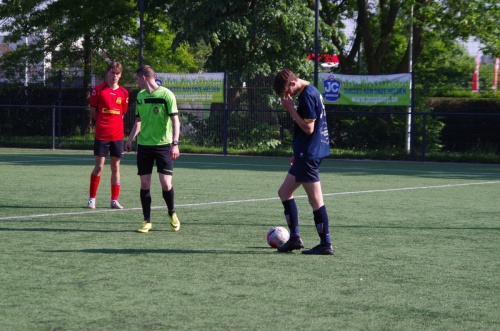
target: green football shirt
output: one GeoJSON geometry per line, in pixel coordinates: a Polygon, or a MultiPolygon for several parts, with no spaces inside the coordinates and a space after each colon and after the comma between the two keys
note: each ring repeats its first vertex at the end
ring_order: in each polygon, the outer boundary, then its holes
{"type": "Polygon", "coordinates": [[[173,129],[172,122],[170,115],[178,113],[177,105],[175,95],[167,88],[161,86],[153,92],[149,94],[145,89],[138,92],[135,115],[141,119],[141,128],[137,143],[141,145],[152,146],[164,145],[172,143],[173,137],[173,129]]]}

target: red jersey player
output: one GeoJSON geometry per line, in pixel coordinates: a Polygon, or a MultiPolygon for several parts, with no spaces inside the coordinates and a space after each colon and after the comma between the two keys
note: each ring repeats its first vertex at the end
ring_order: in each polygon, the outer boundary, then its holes
{"type": "Polygon", "coordinates": [[[106,73],[106,81],[93,89],[90,98],[90,115],[95,121],[95,135],[94,146],[95,166],[91,174],[90,179],[89,200],[86,208],[94,209],[96,205],[96,197],[102,171],[104,167],[106,157],[109,153],[110,157],[111,179],[111,199],[110,208],[119,209],[123,208],[118,201],[120,190],[120,160],[124,151],[124,125],[123,118],[128,109],[129,99],[129,92],[123,87],[118,84],[123,71],[122,65],[118,62],[113,62],[108,65],[106,73]]]}

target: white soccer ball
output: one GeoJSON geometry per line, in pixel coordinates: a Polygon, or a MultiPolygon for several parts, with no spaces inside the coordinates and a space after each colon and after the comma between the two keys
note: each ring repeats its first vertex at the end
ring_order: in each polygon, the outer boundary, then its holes
{"type": "Polygon", "coordinates": [[[280,247],[288,241],[290,237],[288,230],[286,228],[279,226],[273,226],[267,233],[266,238],[268,243],[272,248],[276,248],[280,247]]]}

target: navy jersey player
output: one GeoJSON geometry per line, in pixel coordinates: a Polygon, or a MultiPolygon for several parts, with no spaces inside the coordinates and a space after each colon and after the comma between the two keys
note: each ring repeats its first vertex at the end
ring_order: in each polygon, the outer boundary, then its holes
{"type": "Polygon", "coordinates": [[[276,94],[280,97],[282,106],[290,113],[295,122],[293,138],[293,155],[290,168],[278,192],[279,196],[284,208],[284,213],[290,232],[290,240],[278,248],[278,252],[288,252],[305,248],[300,235],[298,211],[293,194],[296,189],[301,186],[304,188],[313,211],[314,222],[320,239],[320,244],[310,249],[301,251],[303,254],[332,255],[334,250],[330,239],[328,214],[324,204],[322,190],[319,175],[319,168],[323,159],[330,154],[329,137],[325,109],[322,97],[318,89],[307,81],[297,77],[295,73],[285,69],[277,73],[274,79],[273,88],[276,94]],[[296,96],[296,104],[292,98],[296,96]]]}

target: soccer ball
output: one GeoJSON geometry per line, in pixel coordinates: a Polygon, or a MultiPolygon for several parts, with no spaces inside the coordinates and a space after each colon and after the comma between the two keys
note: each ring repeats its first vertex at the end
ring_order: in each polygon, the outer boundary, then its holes
{"type": "Polygon", "coordinates": [[[269,245],[273,248],[277,248],[282,246],[289,240],[290,236],[288,231],[286,228],[279,226],[273,226],[267,233],[266,238],[269,245]]]}

